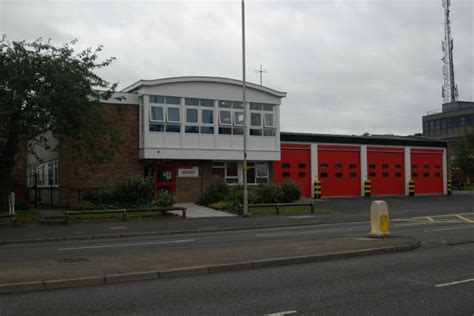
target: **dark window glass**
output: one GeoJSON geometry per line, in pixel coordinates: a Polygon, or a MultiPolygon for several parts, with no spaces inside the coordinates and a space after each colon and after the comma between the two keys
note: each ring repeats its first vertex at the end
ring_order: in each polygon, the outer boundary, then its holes
{"type": "Polygon", "coordinates": [[[206,107],[213,107],[214,105],[214,100],[206,99],[200,99],[200,105],[206,107]]]}
{"type": "Polygon", "coordinates": [[[388,164],[382,164],[382,169],[386,169],[385,170],[389,168],[388,164]]]}
{"type": "Polygon", "coordinates": [[[179,133],[180,133],[180,125],[167,125],[166,128],[166,132],[179,133]]]}
{"type": "Polygon", "coordinates": [[[389,173],[385,172],[383,172],[382,175],[382,177],[389,177],[389,173]]]}
{"type": "Polygon", "coordinates": [[[195,106],[199,106],[199,99],[195,98],[185,98],[185,105],[195,106]]]}
{"type": "Polygon", "coordinates": [[[200,127],[200,130],[202,134],[214,134],[214,127],[200,127]]]}
{"type": "Polygon", "coordinates": [[[328,176],[328,174],[324,172],[322,173],[320,173],[320,177],[323,178],[327,178],[328,176]]]}
{"type": "Polygon", "coordinates": [[[164,111],[163,107],[152,106],[151,109],[151,120],[156,121],[164,121],[164,111]]]}
{"type": "Polygon", "coordinates": [[[353,178],[357,177],[357,173],[353,172],[352,172],[348,175],[353,178]]]}
{"type": "Polygon", "coordinates": [[[290,164],[288,163],[282,163],[282,168],[289,168],[290,166],[290,164]]]}
{"type": "Polygon", "coordinates": [[[412,177],[418,177],[418,173],[412,173],[412,177]]]}
{"type": "Polygon", "coordinates": [[[186,122],[189,123],[198,123],[198,110],[196,109],[186,109],[186,122]]]}
{"type": "Polygon", "coordinates": [[[202,110],[201,112],[202,116],[201,119],[203,124],[213,124],[213,111],[211,110],[202,110]]]}
{"type": "Polygon", "coordinates": [[[423,168],[425,170],[429,170],[429,165],[424,165],[423,168]]]}
{"type": "Polygon", "coordinates": [[[396,164],[395,167],[395,169],[401,169],[401,165],[400,164],[396,164]]]}
{"type": "Polygon", "coordinates": [[[275,130],[273,129],[264,129],[263,132],[263,136],[275,136],[275,130]]]}
{"type": "Polygon", "coordinates": [[[304,163],[299,163],[298,166],[298,168],[306,168],[306,164],[304,163]]]}
{"type": "Polygon", "coordinates": [[[178,97],[168,97],[170,96],[166,97],[166,104],[172,104],[179,105],[180,103],[180,98],[178,97]]]}
{"type": "Polygon", "coordinates": [[[369,169],[376,169],[376,165],[374,164],[369,164],[369,169]]]}
{"type": "Polygon", "coordinates": [[[262,130],[260,129],[250,129],[250,135],[255,136],[262,136],[262,130]]]}
{"type": "Polygon", "coordinates": [[[425,177],[429,177],[429,173],[424,173],[423,176],[425,177]]]}
{"type": "Polygon", "coordinates": [[[218,131],[219,131],[219,134],[230,135],[232,134],[232,129],[230,128],[222,128],[220,127],[218,131]]]}
{"type": "Polygon", "coordinates": [[[440,171],[441,169],[439,165],[435,165],[434,168],[435,171],[440,171]]]}
{"type": "Polygon", "coordinates": [[[282,177],[285,178],[290,178],[290,173],[286,172],[284,173],[282,173],[282,177]]]}
{"type": "Polygon", "coordinates": [[[328,164],[324,163],[323,162],[320,166],[321,169],[327,169],[328,168],[328,164]]]}
{"type": "Polygon", "coordinates": [[[180,122],[180,112],[179,108],[168,108],[167,111],[167,121],[170,122],[180,122]]]}
{"type": "Polygon", "coordinates": [[[236,101],[232,102],[232,108],[237,109],[243,109],[242,102],[234,102],[236,101]]]}
{"type": "Polygon", "coordinates": [[[273,111],[273,107],[275,107],[271,104],[263,104],[263,111],[273,111]]]}
{"type": "Polygon", "coordinates": [[[199,133],[199,127],[197,126],[186,126],[185,128],[185,132],[188,133],[199,133]]]}
{"type": "Polygon", "coordinates": [[[343,167],[343,165],[341,164],[335,164],[335,168],[338,169],[342,169],[343,167]]]}
{"type": "Polygon", "coordinates": [[[243,135],[243,128],[242,128],[238,127],[240,128],[233,128],[233,135],[243,135]]]}
{"type": "Polygon", "coordinates": [[[306,173],[302,173],[304,172],[298,174],[299,179],[300,178],[305,178],[306,177],[306,173]]]}
{"type": "Polygon", "coordinates": [[[436,177],[440,177],[440,173],[438,172],[437,172],[433,175],[436,177]]]}
{"type": "Polygon", "coordinates": [[[375,172],[371,172],[370,174],[369,172],[369,177],[376,177],[376,173],[375,172]]]}
{"type": "Polygon", "coordinates": [[[154,132],[163,132],[164,130],[164,125],[162,124],[150,124],[149,127],[149,131],[154,132]]]}
{"type": "Polygon", "coordinates": [[[261,127],[262,126],[261,113],[251,113],[251,126],[261,127]]]}
{"type": "Polygon", "coordinates": [[[232,102],[230,101],[219,101],[219,107],[222,108],[231,108],[232,106],[232,102]]]}
{"type": "Polygon", "coordinates": [[[351,169],[356,169],[357,167],[357,165],[355,164],[350,164],[349,167],[351,169]]]}
{"type": "Polygon", "coordinates": [[[339,172],[334,174],[336,175],[335,176],[338,178],[343,177],[343,174],[339,172]]]}
{"type": "Polygon", "coordinates": [[[417,169],[418,168],[417,164],[412,164],[412,169],[417,169]]]}
{"type": "Polygon", "coordinates": [[[164,98],[163,96],[155,96],[151,95],[150,97],[149,95],[149,102],[152,103],[164,104],[165,103],[164,98]]]}
{"type": "Polygon", "coordinates": [[[396,177],[400,177],[403,175],[399,172],[396,172],[395,175],[396,177]]]}
{"type": "Polygon", "coordinates": [[[262,104],[258,103],[250,103],[250,110],[262,110],[262,104]]]}

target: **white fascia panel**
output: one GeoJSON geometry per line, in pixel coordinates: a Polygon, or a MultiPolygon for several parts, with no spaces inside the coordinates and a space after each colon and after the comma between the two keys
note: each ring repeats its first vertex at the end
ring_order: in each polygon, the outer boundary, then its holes
{"type": "MultiPolygon", "coordinates": [[[[140,149],[140,159],[173,159],[177,160],[184,159],[207,160],[229,160],[236,161],[243,160],[243,155],[242,151],[230,150],[215,150],[193,149],[181,149],[159,148],[146,148],[144,149],[140,149]]],[[[248,160],[255,161],[278,161],[280,158],[280,151],[247,151],[248,160]]]]}

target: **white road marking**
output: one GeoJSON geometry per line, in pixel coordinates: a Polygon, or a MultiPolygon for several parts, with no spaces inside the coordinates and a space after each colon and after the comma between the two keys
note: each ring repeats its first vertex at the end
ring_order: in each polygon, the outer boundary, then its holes
{"type": "Polygon", "coordinates": [[[175,243],[180,243],[193,242],[196,240],[192,239],[186,239],[188,240],[184,240],[162,241],[155,242],[135,243],[124,244],[108,245],[99,245],[93,246],[75,247],[61,248],[57,248],[57,251],[67,251],[72,250],[91,249],[106,248],[119,247],[136,246],[149,245],[164,244],[175,243]]]}
{"type": "Polygon", "coordinates": [[[410,226],[421,225],[434,224],[431,222],[424,222],[420,223],[416,223],[402,224],[396,224],[393,226],[397,227],[410,226]]]}
{"type": "Polygon", "coordinates": [[[435,287],[444,287],[454,285],[470,282],[473,282],[474,280],[474,278],[470,279],[469,279],[457,281],[447,283],[439,284],[435,285],[435,287]]]}
{"type": "Polygon", "coordinates": [[[290,311],[285,311],[273,313],[267,314],[264,315],[266,316],[281,316],[293,314],[296,314],[297,312],[296,310],[292,310],[290,311]]]}
{"type": "Polygon", "coordinates": [[[474,226],[464,226],[462,227],[445,228],[444,228],[428,230],[424,232],[442,231],[454,230],[461,229],[465,229],[474,228],[474,226]]]}
{"type": "Polygon", "coordinates": [[[338,231],[347,230],[345,229],[332,229],[330,230],[324,230],[314,231],[296,232],[277,233],[261,234],[257,234],[254,236],[258,237],[262,237],[281,236],[295,235],[306,234],[314,234],[322,232],[327,232],[338,231]]]}
{"type": "Polygon", "coordinates": [[[113,227],[109,227],[109,229],[114,230],[126,229],[128,227],[122,226],[115,226],[113,227]]]}

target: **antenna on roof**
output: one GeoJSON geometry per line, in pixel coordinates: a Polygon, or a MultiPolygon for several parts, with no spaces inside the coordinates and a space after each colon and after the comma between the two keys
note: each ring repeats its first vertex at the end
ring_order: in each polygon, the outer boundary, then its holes
{"type": "Polygon", "coordinates": [[[262,64],[260,64],[260,69],[255,70],[253,71],[260,74],[260,85],[262,85],[262,75],[263,73],[267,73],[269,72],[265,69],[262,69],[262,64]]]}
{"type": "Polygon", "coordinates": [[[442,60],[444,64],[442,70],[443,68],[444,83],[442,89],[442,95],[444,103],[448,103],[452,102],[457,101],[458,94],[457,85],[455,84],[454,77],[453,54],[453,39],[451,38],[450,13],[449,6],[450,8],[450,0],[442,0],[442,4],[444,9],[444,30],[445,34],[444,41],[442,41],[442,49],[444,53],[442,60]]]}

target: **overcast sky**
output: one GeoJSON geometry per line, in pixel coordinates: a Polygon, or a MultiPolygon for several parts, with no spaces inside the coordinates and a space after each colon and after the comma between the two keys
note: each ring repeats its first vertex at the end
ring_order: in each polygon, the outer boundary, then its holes
{"type": "MultiPolygon", "coordinates": [[[[247,79],[258,84],[259,77],[254,71],[261,63],[268,71],[263,80],[265,86],[288,93],[287,98],[283,99],[281,111],[281,129],[285,131],[349,134],[411,134],[421,131],[421,116],[428,111],[441,108],[442,65],[443,11],[440,0],[366,0],[260,1],[246,0],[247,79]]],[[[241,79],[241,16],[239,0],[207,1],[20,1],[0,0],[0,33],[6,34],[9,40],[32,40],[39,37],[50,38],[56,43],[68,42],[75,38],[79,40],[78,49],[104,45],[103,57],[113,56],[118,59],[100,74],[107,80],[118,83],[121,89],[138,80],[191,75],[216,76],[241,79]]],[[[451,13],[454,54],[455,79],[459,90],[459,99],[468,101],[474,97],[474,0],[452,0],[451,13]]]]}

